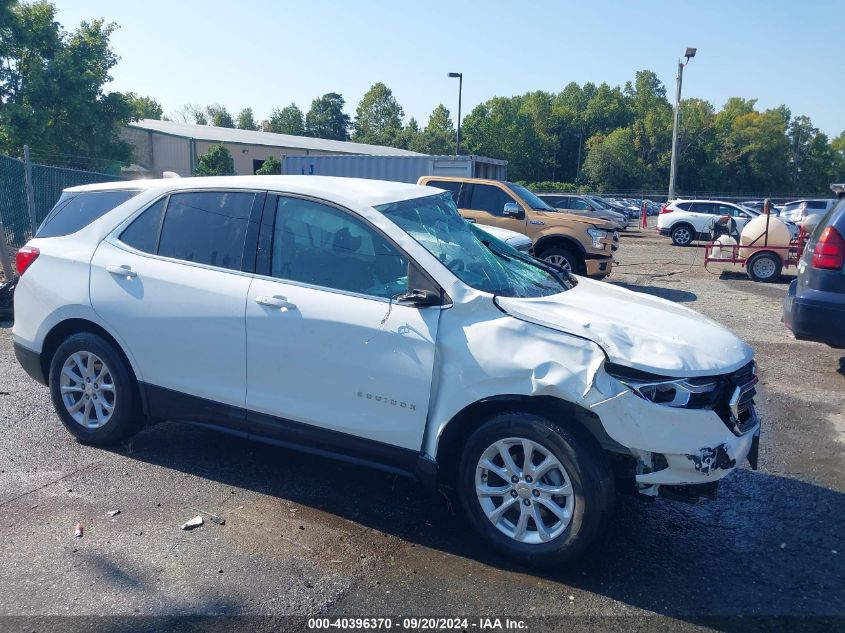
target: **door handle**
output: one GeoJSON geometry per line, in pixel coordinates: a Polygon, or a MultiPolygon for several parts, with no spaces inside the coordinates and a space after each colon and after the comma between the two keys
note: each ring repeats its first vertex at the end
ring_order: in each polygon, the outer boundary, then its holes
{"type": "Polygon", "coordinates": [[[296,305],[287,301],[287,298],[282,296],[269,296],[259,295],[255,297],[255,302],[260,305],[279,308],[283,311],[295,309],[296,305]]]}
{"type": "Polygon", "coordinates": [[[106,271],[111,274],[123,277],[127,279],[131,279],[137,277],[137,272],[133,271],[130,266],[126,265],[118,266],[110,265],[106,267],[106,271]]]}

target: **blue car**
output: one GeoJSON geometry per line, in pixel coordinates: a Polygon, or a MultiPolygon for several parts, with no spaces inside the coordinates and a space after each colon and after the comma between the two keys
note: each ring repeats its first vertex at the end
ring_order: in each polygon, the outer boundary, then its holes
{"type": "Polygon", "coordinates": [[[838,197],[838,202],[830,208],[815,229],[806,247],[798,267],[799,271],[797,279],[791,282],[788,293],[784,300],[783,321],[798,339],[822,342],[836,348],[845,348],[845,183],[831,186],[838,197]]]}

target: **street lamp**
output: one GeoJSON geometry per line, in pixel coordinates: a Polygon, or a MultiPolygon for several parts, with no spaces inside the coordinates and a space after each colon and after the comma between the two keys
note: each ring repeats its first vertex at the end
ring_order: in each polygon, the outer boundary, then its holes
{"type": "Polygon", "coordinates": [[[462,79],[462,73],[454,72],[448,72],[448,78],[459,78],[458,110],[457,119],[457,130],[456,149],[455,154],[456,156],[460,154],[461,128],[461,113],[462,79]]]}
{"type": "Polygon", "coordinates": [[[674,111],[674,118],[672,140],[669,191],[668,198],[671,202],[675,197],[675,189],[677,162],[677,142],[679,123],[681,94],[682,84],[683,69],[696,54],[697,48],[686,48],[684,55],[686,62],[678,61],[678,71],[676,79],[676,95],[674,111]]]}

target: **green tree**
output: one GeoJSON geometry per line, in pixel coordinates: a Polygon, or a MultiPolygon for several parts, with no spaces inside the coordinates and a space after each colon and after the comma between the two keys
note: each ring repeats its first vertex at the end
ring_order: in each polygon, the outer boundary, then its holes
{"type": "MultiPolygon", "coordinates": [[[[132,148],[119,138],[122,127],[133,117],[133,106],[125,96],[116,92],[106,92],[104,88],[111,78],[109,73],[118,60],[110,45],[110,38],[117,26],[100,20],[84,21],[72,32],[66,32],[56,20],[56,8],[48,2],[12,3],[5,1],[1,8],[3,26],[0,30],[0,151],[17,154],[25,143],[38,152],[82,155],[110,161],[128,161],[132,148]]],[[[87,158],[78,166],[103,168],[87,158]]]]}
{"type": "Polygon", "coordinates": [[[233,160],[232,156],[228,149],[222,144],[218,144],[210,147],[207,153],[199,157],[197,166],[195,172],[195,176],[222,176],[235,174],[233,160]]]}
{"type": "Polygon", "coordinates": [[[234,119],[225,107],[219,104],[214,104],[206,107],[205,112],[210,125],[217,127],[231,128],[235,127],[234,119]]]}
{"type": "Polygon", "coordinates": [[[444,105],[440,104],[433,111],[426,126],[410,149],[423,153],[435,155],[446,155],[454,152],[456,139],[456,131],[451,119],[449,111],[444,105]]]}
{"type": "Polygon", "coordinates": [[[239,129],[248,130],[258,130],[258,126],[255,120],[252,108],[247,107],[243,109],[238,113],[235,126],[239,129]]]}
{"type": "Polygon", "coordinates": [[[403,129],[400,142],[399,147],[423,153],[427,153],[422,140],[422,133],[415,118],[411,117],[403,129]]]}
{"type": "Polygon", "coordinates": [[[268,122],[266,131],[282,134],[286,134],[300,136],[306,136],[305,122],[304,117],[302,112],[295,103],[291,104],[281,109],[274,109],[268,122]]]}
{"type": "Polygon", "coordinates": [[[256,175],[277,175],[281,174],[281,161],[272,156],[268,156],[260,168],[256,171],[256,175]]]}
{"type": "Polygon", "coordinates": [[[589,181],[601,191],[615,191],[635,188],[641,185],[642,170],[632,132],[629,128],[618,128],[606,136],[599,134],[591,138],[587,143],[588,151],[584,164],[584,172],[589,181]]]}
{"type": "Polygon", "coordinates": [[[149,119],[162,119],[163,115],[163,110],[160,104],[156,100],[146,96],[140,96],[133,92],[123,94],[132,109],[132,120],[149,119]]]}
{"type": "Polygon", "coordinates": [[[403,125],[404,112],[390,89],[384,84],[380,82],[373,85],[363,97],[356,110],[356,115],[353,127],[352,140],[356,142],[387,146],[395,146],[400,142],[403,125]]]}
{"type": "Polygon", "coordinates": [[[349,130],[351,123],[349,115],[344,113],[345,100],[340,94],[332,92],[313,100],[310,108],[305,117],[305,132],[307,136],[319,138],[344,141],[349,140],[349,130]]]}

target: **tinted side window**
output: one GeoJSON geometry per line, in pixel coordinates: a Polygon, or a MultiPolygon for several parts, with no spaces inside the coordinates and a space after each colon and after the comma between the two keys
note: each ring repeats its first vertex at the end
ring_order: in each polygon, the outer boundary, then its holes
{"type": "Polygon", "coordinates": [[[326,205],[303,199],[280,197],[276,208],[271,265],[271,275],[277,278],[366,295],[389,298],[408,290],[408,260],[390,243],[377,232],[363,222],[342,211],[326,205]]]}
{"type": "Polygon", "coordinates": [[[240,269],[251,208],[256,194],[240,192],[197,192],[193,193],[179,193],[171,195],[162,227],[158,255],[235,270],[240,269]]]}
{"type": "Polygon", "coordinates": [[[677,203],[675,206],[685,211],[690,211],[691,209],[691,203],[687,202],[680,202],[682,203],[677,203]]]}
{"type": "Polygon", "coordinates": [[[160,226],[166,203],[166,198],[162,198],[147,209],[130,224],[122,233],[119,239],[125,244],[143,252],[156,253],[160,226]]]}
{"type": "Polygon", "coordinates": [[[509,202],[515,202],[512,198],[502,190],[496,187],[490,185],[474,184],[471,191],[471,199],[466,208],[476,210],[482,210],[497,216],[503,216],[504,205],[509,202]]]}
{"type": "Polygon", "coordinates": [[[806,204],[808,209],[819,210],[827,208],[827,201],[810,201],[806,204]]]}
{"type": "Polygon", "coordinates": [[[455,203],[459,204],[460,200],[459,196],[462,183],[453,181],[429,180],[426,185],[442,189],[450,192],[455,203]]]}
{"type": "Polygon", "coordinates": [[[57,237],[75,233],[103,215],[136,195],[138,191],[123,190],[117,191],[83,192],[66,197],[63,195],[59,202],[50,212],[37,232],[35,237],[57,237]]]}
{"type": "Polygon", "coordinates": [[[695,203],[691,203],[689,210],[691,212],[705,214],[711,214],[715,213],[714,205],[708,203],[700,202],[695,203]]]}
{"type": "Polygon", "coordinates": [[[591,208],[585,200],[578,198],[571,198],[570,208],[576,210],[588,210],[591,208]]]}
{"type": "Polygon", "coordinates": [[[566,208],[566,198],[563,196],[549,196],[545,195],[540,198],[550,206],[554,208],[566,208]]]}

